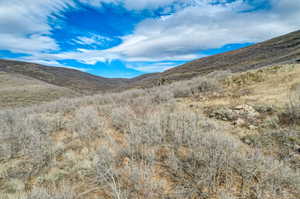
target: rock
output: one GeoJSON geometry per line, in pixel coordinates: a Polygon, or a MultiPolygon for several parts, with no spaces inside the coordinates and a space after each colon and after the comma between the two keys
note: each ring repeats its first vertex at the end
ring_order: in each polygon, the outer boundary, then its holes
{"type": "Polygon", "coordinates": [[[251,145],[252,143],[252,141],[251,140],[246,138],[246,139],[243,140],[245,144],[251,145]]]}
{"type": "Polygon", "coordinates": [[[248,128],[251,130],[256,130],[257,128],[257,127],[253,125],[249,125],[248,128]]]}
{"type": "Polygon", "coordinates": [[[246,123],[243,119],[239,118],[234,122],[234,125],[238,126],[242,126],[246,124],[246,123]]]}
{"type": "Polygon", "coordinates": [[[215,110],[211,115],[210,113],[210,116],[215,118],[218,119],[225,121],[231,121],[236,120],[237,116],[234,111],[228,108],[224,108],[226,107],[215,110]]]}
{"type": "Polygon", "coordinates": [[[242,105],[240,105],[235,107],[234,110],[235,111],[240,115],[244,115],[251,118],[258,117],[260,115],[253,107],[246,104],[242,105]]]}
{"type": "Polygon", "coordinates": [[[210,117],[225,121],[234,121],[233,125],[238,125],[240,126],[250,122],[248,121],[255,121],[260,115],[260,113],[258,112],[251,106],[244,104],[245,105],[240,105],[233,108],[223,107],[221,107],[213,111],[209,114],[209,118],[210,117]]]}

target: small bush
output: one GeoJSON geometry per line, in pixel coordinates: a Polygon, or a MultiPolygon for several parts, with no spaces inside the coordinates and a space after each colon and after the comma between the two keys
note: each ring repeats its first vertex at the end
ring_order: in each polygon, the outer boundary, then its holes
{"type": "Polygon", "coordinates": [[[114,155],[107,149],[103,147],[102,146],[97,153],[96,160],[96,182],[101,185],[105,186],[107,191],[111,194],[113,198],[120,199],[126,198],[127,193],[123,189],[121,186],[121,174],[119,170],[117,168],[117,161],[114,155]]]}
{"type": "Polygon", "coordinates": [[[74,130],[73,131],[77,133],[77,134],[80,138],[85,140],[89,140],[93,139],[94,136],[100,135],[103,133],[104,123],[104,118],[100,117],[98,112],[96,108],[91,106],[86,106],[88,107],[81,107],[77,110],[75,111],[75,115],[74,119],[71,124],[70,122],[70,128],[74,130]]]}
{"type": "Polygon", "coordinates": [[[69,188],[63,187],[63,191],[58,190],[56,191],[49,191],[45,189],[41,188],[34,188],[31,192],[26,194],[25,196],[19,197],[19,199],[73,199],[77,198],[77,195],[69,188]]]}
{"type": "Polygon", "coordinates": [[[186,194],[185,192],[187,198],[198,197],[204,197],[217,191],[219,186],[225,186],[228,190],[234,184],[234,171],[232,167],[234,163],[238,146],[235,140],[214,134],[202,134],[195,142],[194,146],[185,159],[178,156],[169,156],[168,165],[172,174],[181,186],[188,188],[186,194]]]}
{"type": "Polygon", "coordinates": [[[0,134],[0,141],[4,143],[0,148],[0,153],[2,153],[2,157],[11,158],[15,157],[18,155],[24,155],[30,158],[34,164],[43,165],[49,160],[49,156],[52,152],[51,147],[52,146],[49,134],[52,130],[54,128],[50,122],[48,124],[46,121],[35,115],[28,115],[22,114],[15,112],[11,111],[2,113],[1,114],[0,123],[2,124],[0,134]]]}
{"type": "Polygon", "coordinates": [[[282,161],[287,162],[293,167],[300,168],[300,161],[298,157],[297,159],[297,149],[299,148],[300,144],[300,133],[298,130],[290,129],[283,129],[281,130],[267,130],[257,135],[251,135],[245,136],[242,140],[253,147],[262,149],[263,150],[268,153],[272,153],[277,159],[282,161]]]}
{"type": "Polygon", "coordinates": [[[235,164],[235,168],[236,170],[242,178],[242,183],[241,192],[244,198],[284,198],[286,195],[288,190],[293,190],[292,192],[296,195],[300,194],[299,184],[300,182],[300,177],[299,173],[284,165],[283,162],[277,161],[270,157],[266,157],[259,152],[255,152],[257,153],[252,153],[245,156],[238,156],[237,162],[235,164]]]}
{"type": "Polygon", "coordinates": [[[132,121],[136,119],[136,117],[135,113],[131,110],[129,106],[126,106],[122,107],[117,107],[113,109],[112,110],[111,117],[112,123],[114,126],[116,128],[124,132],[128,132],[130,123],[129,121],[132,121]]]}
{"type": "Polygon", "coordinates": [[[289,98],[287,103],[286,104],[285,108],[281,114],[279,114],[279,117],[281,124],[292,125],[300,125],[300,89],[293,89],[292,87],[292,93],[289,98]]]}
{"type": "Polygon", "coordinates": [[[161,180],[157,179],[153,178],[157,175],[153,166],[143,163],[132,163],[131,161],[130,165],[127,166],[129,175],[128,178],[129,184],[132,185],[128,187],[129,191],[129,198],[162,198],[163,188],[163,184],[159,181],[161,180]]]}
{"type": "Polygon", "coordinates": [[[209,74],[205,76],[197,77],[190,80],[179,82],[174,83],[168,86],[172,89],[175,98],[187,97],[192,96],[196,96],[200,94],[215,92],[219,92],[222,91],[221,81],[225,79],[225,77],[229,76],[231,74],[225,71],[219,71],[221,72],[216,72],[209,74]]]}

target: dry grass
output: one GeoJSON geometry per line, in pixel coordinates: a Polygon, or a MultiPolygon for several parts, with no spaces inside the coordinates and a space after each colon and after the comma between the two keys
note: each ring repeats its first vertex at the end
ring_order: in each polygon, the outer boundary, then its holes
{"type": "MultiPolygon", "coordinates": [[[[271,117],[279,116],[275,126],[267,125],[258,127],[254,130],[249,130],[215,118],[208,118],[205,114],[204,106],[212,107],[221,105],[215,103],[229,98],[228,93],[235,94],[233,90],[241,86],[234,83],[223,84],[228,73],[215,73],[208,76],[151,89],[135,90],[112,94],[74,99],[66,99],[42,105],[0,111],[0,190],[3,194],[0,198],[20,198],[24,199],[47,198],[69,199],[78,198],[115,198],[119,199],[132,198],[216,198],[224,199],[233,198],[279,199],[283,198],[296,199],[300,192],[300,174],[295,159],[281,158],[288,156],[298,145],[298,123],[280,123],[279,114],[286,113],[294,120],[299,112],[294,109],[279,107],[278,111],[260,106],[253,106],[259,113],[256,119],[264,122],[271,117]],[[272,146],[286,149],[286,153],[280,155],[278,151],[270,153],[272,146]],[[248,136],[236,135],[236,131],[242,132],[248,136]],[[62,185],[68,187],[67,191],[59,189],[62,185]],[[280,131],[274,131],[276,125],[280,127],[280,131]]],[[[255,88],[256,84],[268,86],[274,74],[269,74],[257,82],[257,78],[252,77],[246,80],[243,87],[255,88]]],[[[278,74],[294,74],[298,67],[278,74]]],[[[224,103],[226,110],[232,108],[224,103]]],[[[240,96],[241,99],[246,100],[246,96],[240,96]]],[[[259,91],[252,89],[253,94],[259,91]]],[[[283,104],[289,101],[285,98],[283,104]]]]}
{"type": "Polygon", "coordinates": [[[44,82],[24,76],[15,74],[11,74],[0,72],[0,108],[19,107],[48,102],[59,99],[63,97],[71,97],[80,96],[75,92],[69,89],[48,84],[44,82]]]}

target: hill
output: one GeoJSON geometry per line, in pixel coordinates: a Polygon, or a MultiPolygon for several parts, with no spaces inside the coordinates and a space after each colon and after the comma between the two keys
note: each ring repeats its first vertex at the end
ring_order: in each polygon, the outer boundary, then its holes
{"type": "Polygon", "coordinates": [[[223,70],[229,70],[233,72],[240,72],[252,69],[257,69],[269,65],[300,62],[300,31],[296,31],[264,42],[253,45],[248,47],[225,53],[215,55],[199,59],[174,68],[168,70],[164,72],[146,76],[145,78],[134,81],[132,85],[139,87],[143,87],[157,85],[166,82],[177,81],[194,77],[200,75],[204,75],[214,71],[223,70]]]}
{"type": "Polygon", "coordinates": [[[130,80],[124,79],[113,79],[105,78],[93,75],[76,70],[72,69],[57,67],[53,67],[45,66],[37,64],[15,61],[7,60],[0,60],[0,71],[12,74],[19,74],[43,81],[53,85],[64,87],[74,90],[80,93],[93,94],[102,91],[106,91],[114,89],[118,87],[123,84],[127,83],[130,80]]]}
{"type": "Polygon", "coordinates": [[[16,107],[25,106],[47,102],[59,99],[65,97],[65,98],[79,96],[79,94],[72,90],[67,88],[57,86],[26,76],[19,74],[13,74],[0,71],[0,108],[16,107]]]}

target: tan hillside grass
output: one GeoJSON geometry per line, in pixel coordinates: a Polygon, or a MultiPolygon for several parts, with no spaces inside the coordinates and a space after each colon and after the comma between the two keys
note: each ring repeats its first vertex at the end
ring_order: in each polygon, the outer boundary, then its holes
{"type": "Polygon", "coordinates": [[[0,72],[0,108],[21,107],[53,101],[65,97],[71,97],[80,96],[75,92],[69,89],[48,84],[44,82],[31,78],[22,75],[5,73],[6,72],[0,72]]]}

